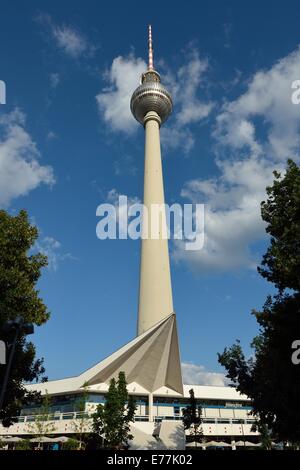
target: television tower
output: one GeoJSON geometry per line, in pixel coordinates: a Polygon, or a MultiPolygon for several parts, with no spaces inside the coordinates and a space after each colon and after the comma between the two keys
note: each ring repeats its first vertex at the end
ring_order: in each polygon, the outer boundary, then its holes
{"type": "Polygon", "coordinates": [[[159,73],[154,69],[151,26],[149,26],[149,52],[148,69],[141,77],[141,84],[134,92],[131,99],[131,111],[136,120],[145,127],[145,155],[144,178],[144,193],[143,202],[148,214],[148,225],[143,218],[143,228],[148,234],[141,242],[140,280],[139,289],[138,324],[137,333],[140,335],[157,323],[173,313],[173,305],[168,244],[168,240],[165,235],[167,230],[166,221],[160,139],[160,126],[165,122],[172,111],[172,99],[170,94],[162,84],[159,73]],[[162,207],[158,224],[156,238],[151,237],[151,228],[156,219],[153,211],[154,207],[162,207]]]}
{"type": "MultiPolygon", "coordinates": [[[[152,214],[153,205],[160,205],[162,209],[157,228],[158,237],[142,237],[141,253],[138,322],[137,336],[135,338],[86,372],[80,379],[89,385],[104,383],[108,384],[112,377],[117,379],[120,371],[125,373],[127,382],[135,391],[137,387],[142,387],[143,393],[148,393],[148,404],[147,411],[150,422],[154,421],[153,410],[153,396],[158,391],[163,394],[174,393],[183,396],[183,388],[176,318],[173,307],[168,245],[168,240],[166,236],[166,216],[164,202],[164,195],[160,141],[160,126],[166,121],[172,110],[172,97],[161,84],[160,74],[154,69],[151,28],[149,25],[149,59],[147,71],[142,74],[140,86],[134,91],[131,100],[131,110],[134,116],[145,128],[144,204],[148,213],[148,228],[151,228],[152,214]]],[[[143,214],[143,230],[145,230],[145,214],[143,214]]]]}

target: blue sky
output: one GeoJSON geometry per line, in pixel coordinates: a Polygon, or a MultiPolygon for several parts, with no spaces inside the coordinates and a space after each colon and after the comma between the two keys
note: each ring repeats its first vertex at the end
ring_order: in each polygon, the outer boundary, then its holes
{"type": "Polygon", "coordinates": [[[96,207],[122,193],[131,198],[141,198],[143,179],[143,129],[134,120],[129,111],[130,95],[138,83],[147,53],[147,24],[153,25],[155,63],[174,99],[174,113],[162,130],[162,145],[166,202],[197,202],[206,204],[206,237],[203,251],[186,253],[180,244],[170,244],[174,303],[178,319],[182,361],[186,380],[202,383],[222,384],[222,371],[216,354],[239,338],[249,354],[249,343],[258,330],[251,312],[253,308],[259,309],[273,288],[256,274],[256,267],[268,243],[259,214],[259,203],[265,196],[265,186],[271,182],[273,169],[283,169],[288,156],[298,160],[300,137],[300,108],[291,103],[291,82],[300,78],[299,22],[300,8],[297,2],[249,2],[220,1],[162,2],[153,6],[152,13],[139,2],[72,1],[17,2],[1,0],[0,77],[7,85],[7,104],[0,106],[0,205],[13,213],[24,207],[41,230],[38,248],[49,255],[49,268],[43,272],[38,288],[52,315],[48,323],[37,329],[34,338],[39,355],[44,357],[49,379],[77,374],[97,362],[134,337],[136,328],[139,257],[139,242],[126,240],[100,241],[96,236],[96,207]]]}

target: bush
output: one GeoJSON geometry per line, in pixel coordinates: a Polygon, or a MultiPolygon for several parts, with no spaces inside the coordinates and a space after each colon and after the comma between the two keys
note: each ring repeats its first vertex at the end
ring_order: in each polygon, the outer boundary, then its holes
{"type": "Polygon", "coordinates": [[[27,439],[23,439],[25,440],[19,441],[20,442],[16,443],[15,450],[31,450],[31,444],[29,440],[27,439]]]}
{"type": "Polygon", "coordinates": [[[63,444],[63,450],[78,450],[80,444],[78,440],[70,438],[69,440],[64,443],[63,444]]]}

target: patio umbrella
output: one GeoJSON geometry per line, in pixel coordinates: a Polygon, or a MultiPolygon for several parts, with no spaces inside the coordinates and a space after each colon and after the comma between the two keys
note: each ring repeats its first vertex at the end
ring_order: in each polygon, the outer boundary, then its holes
{"type": "Polygon", "coordinates": [[[236,443],[235,441],[235,446],[245,446],[245,445],[244,441],[237,441],[236,443]]]}
{"type": "Polygon", "coordinates": [[[210,441],[206,443],[205,446],[208,447],[224,447],[223,443],[224,445],[224,443],[216,441],[210,441]]]}
{"type": "Polygon", "coordinates": [[[219,441],[221,442],[218,442],[219,446],[226,447],[231,447],[231,444],[228,443],[223,441],[219,441]]]}
{"type": "Polygon", "coordinates": [[[50,441],[53,442],[63,443],[66,442],[69,440],[69,437],[65,436],[62,436],[54,438],[50,441]]]}
{"type": "Polygon", "coordinates": [[[258,444],[248,441],[237,441],[235,444],[235,446],[240,446],[251,447],[258,446],[262,445],[260,443],[258,444]]]}
{"type": "Polygon", "coordinates": [[[246,440],[245,445],[249,447],[252,446],[252,447],[261,446],[261,444],[259,443],[255,443],[248,441],[247,442],[246,440]]]}
{"type": "Polygon", "coordinates": [[[36,438],[38,437],[30,439],[30,442],[37,443],[48,443],[53,442],[53,438],[48,437],[44,436],[40,436],[42,437],[36,438]]]}
{"type": "Polygon", "coordinates": [[[202,445],[201,443],[194,441],[192,442],[190,442],[186,444],[186,447],[201,447],[202,445]]]}
{"type": "Polygon", "coordinates": [[[8,436],[3,438],[3,441],[9,443],[14,443],[22,441],[23,439],[19,437],[15,436],[8,436]]]}

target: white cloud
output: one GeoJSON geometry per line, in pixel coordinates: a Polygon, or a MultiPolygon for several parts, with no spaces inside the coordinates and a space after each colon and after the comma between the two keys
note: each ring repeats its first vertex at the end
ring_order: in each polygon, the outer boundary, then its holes
{"type": "Polygon", "coordinates": [[[48,269],[51,271],[57,271],[59,264],[59,262],[63,261],[67,259],[75,260],[76,258],[69,253],[61,253],[61,243],[52,237],[47,236],[35,242],[35,250],[47,256],[48,260],[48,269]]]}
{"type": "MultiPolygon", "coordinates": [[[[188,126],[202,120],[208,116],[213,106],[212,102],[204,102],[197,98],[199,88],[204,80],[203,76],[209,66],[207,60],[200,59],[198,52],[194,50],[187,57],[186,63],[179,69],[178,73],[174,74],[162,64],[167,71],[162,81],[171,91],[176,104],[172,121],[162,128],[161,134],[162,142],[170,148],[182,147],[187,154],[194,145],[194,136],[188,126]]],[[[110,125],[112,130],[132,134],[138,127],[130,111],[130,100],[133,92],[139,84],[140,75],[146,70],[146,64],[144,60],[135,57],[131,54],[127,57],[120,56],[114,59],[111,68],[105,75],[109,86],[101,91],[96,97],[100,113],[106,123],[110,125]]]]}
{"type": "Polygon", "coordinates": [[[300,74],[300,49],[298,49],[274,65],[270,70],[257,72],[248,83],[246,92],[234,101],[225,103],[217,119],[214,134],[217,144],[217,158],[216,162],[220,175],[209,180],[197,179],[187,182],[182,191],[182,196],[194,202],[206,203],[205,213],[205,247],[199,252],[184,252],[182,244],[177,243],[174,254],[176,259],[187,261],[192,267],[202,272],[255,267],[259,261],[251,249],[251,245],[265,236],[264,227],[260,214],[260,202],[266,198],[265,187],[273,182],[273,169],[283,172],[287,158],[299,159],[300,137],[300,116],[299,107],[291,103],[291,84],[300,74]]]}
{"type": "Polygon", "coordinates": [[[60,82],[60,75],[57,73],[51,73],[50,76],[50,84],[51,88],[56,88],[60,82]]]}
{"type": "Polygon", "coordinates": [[[263,152],[270,155],[273,161],[284,160],[289,157],[297,159],[300,154],[300,119],[299,106],[292,104],[291,99],[291,85],[294,80],[300,77],[300,47],[293,52],[279,61],[270,70],[257,72],[249,83],[247,91],[236,100],[224,105],[222,112],[218,117],[215,135],[220,142],[225,145],[230,145],[233,150],[237,150],[247,146],[255,153],[263,152]],[[255,122],[255,118],[261,118],[267,135],[263,142],[256,134],[257,126],[255,122]]]}
{"type": "Polygon", "coordinates": [[[106,123],[110,125],[113,130],[131,134],[137,129],[138,124],[133,117],[130,110],[130,101],[133,91],[137,88],[141,74],[146,70],[146,63],[141,59],[131,55],[127,57],[120,56],[115,58],[110,69],[105,75],[107,79],[109,86],[101,91],[96,97],[100,113],[106,123]]]}
{"type": "Polygon", "coordinates": [[[127,211],[129,207],[130,206],[134,204],[139,204],[140,202],[139,198],[135,197],[131,197],[120,193],[114,188],[107,192],[106,202],[111,204],[115,206],[116,210],[116,217],[117,223],[120,219],[127,220],[128,218],[127,211]],[[120,196],[127,197],[127,204],[123,203],[123,199],[119,200],[120,196]]]}
{"type": "Polygon", "coordinates": [[[206,103],[198,99],[197,94],[201,85],[204,80],[204,75],[208,68],[208,60],[200,58],[198,51],[192,50],[188,57],[188,61],[178,71],[176,79],[176,91],[174,95],[174,98],[180,106],[180,109],[177,113],[176,118],[177,124],[183,126],[195,122],[197,122],[208,116],[212,109],[213,104],[209,102],[206,103]]]}
{"type": "Polygon", "coordinates": [[[181,127],[176,123],[172,125],[169,124],[161,129],[161,139],[163,147],[168,149],[175,150],[178,148],[182,148],[186,156],[193,147],[195,143],[195,139],[193,133],[186,127],[181,127]]]}
{"type": "Polygon", "coordinates": [[[49,131],[47,134],[46,138],[48,139],[46,140],[50,140],[49,141],[57,139],[58,137],[56,133],[52,131],[49,131]]]}
{"type": "Polygon", "coordinates": [[[162,143],[171,149],[182,148],[185,154],[188,154],[194,145],[195,141],[194,134],[189,126],[192,124],[198,123],[207,118],[213,108],[213,103],[209,101],[207,102],[199,99],[198,96],[199,91],[206,82],[205,74],[208,69],[208,63],[207,59],[201,59],[199,53],[196,49],[192,49],[186,56],[184,65],[178,71],[176,75],[168,69],[165,78],[165,85],[170,88],[175,106],[173,119],[169,122],[167,126],[163,127],[161,133],[162,143]]]}
{"type": "Polygon", "coordinates": [[[250,247],[251,243],[264,237],[264,224],[260,215],[260,203],[265,197],[265,187],[272,182],[272,172],[274,167],[268,162],[251,156],[243,161],[217,161],[218,166],[221,172],[221,177],[210,180],[193,180],[188,182],[182,190],[182,196],[195,203],[205,203],[205,242],[202,250],[190,252],[184,250],[183,242],[177,241],[174,253],[175,259],[188,261],[191,267],[202,272],[217,271],[244,268],[255,268],[258,260],[255,253],[251,253],[250,247]]]}
{"type": "Polygon", "coordinates": [[[205,367],[201,365],[197,365],[192,363],[185,363],[181,363],[183,379],[183,384],[196,385],[219,386],[225,386],[228,382],[224,374],[215,372],[207,371],[205,367]]]}
{"type": "Polygon", "coordinates": [[[68,55],[74,58],[77,58],[83,54],[87,52],[88,48],[87,42],[83,35],[77,31],[72,27],[64,25],[60,26],[53,26],[52,32],[55,39],[59,48],[60,48],[68,55]]]}
{"type": "Polygon", "coordinates": [[[39,160],[40,155],[35,143],[29,134],[25,129],[25,116],[20,110],[16,109],[12,112],[0,116],[0,204],[3,206],[8,206],[12,199],[25,195],[43,183],[51,186],[55,181],[53,171],[50,166],[44,166],[40,165],[39,160]]]}
{"type": "Polygon", "coordinates": [[[54,22],[52,18],[49,14],[42,13],[38,15],[37,20],[42,24],[46,26],[55,42],[56,46],[63,52],[67,55],[72,58],[77,59],[83,56],[88,56],[93,54],[95,50],[95,46],[91,45],[87,38],[75,27],[70,25],[64,24],[58,24],[54,22]]]}

